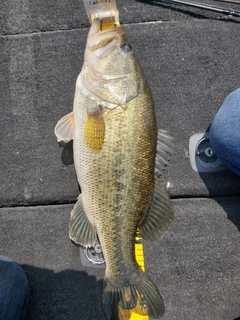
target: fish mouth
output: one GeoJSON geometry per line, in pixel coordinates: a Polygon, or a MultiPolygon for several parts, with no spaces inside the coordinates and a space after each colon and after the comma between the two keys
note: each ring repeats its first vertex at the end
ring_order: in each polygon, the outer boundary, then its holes
{"type": "Polygon", "coordinates": [[[124,38],[125,33],[123,29],[120,27],[109,29],[102,31],[101,28],[101,23],[100,19],[95,19],[90,30],[88,40],[87,47],[90,52],[94,52],[95,55],[99,57],[105,55],[106,55],[116,49],[119,41],[119,39],[124,38]]]}

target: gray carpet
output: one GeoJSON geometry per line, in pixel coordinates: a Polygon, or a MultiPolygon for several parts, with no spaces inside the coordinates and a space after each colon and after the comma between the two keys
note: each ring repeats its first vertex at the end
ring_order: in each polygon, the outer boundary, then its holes
{"type": "MultiPolygon", "coordinates": [[[[173,200],[175,212],[175,221],[167,233],[160,239],[154,242],[145,242],[145,256],[147,272],[157,285],[163,296],[166,307],[166,313],[164,319],[169,320],[193,319],[200,320],[205,319],[232,320],[240,315],[240,306],[239,302],[240,290],[239,284],[240,280],[239,263],[240,259],[240,215],[239,211],[240,197],[227,197],[212,199],[183,199],[173,200]]],[[[104,319],[101,307],[101,297],[103,269],[86,268],[81,266],[79,256],[79,248],[72,244],[68,238],[68,220],[72,205],[56,205],[52,206],[41,206],[22,208],[4,208],[0,209],[1,233],[1,254],[7,255],[22,265],[28,276],[31,286],[31,298],[27,316],[27,320],[38,320],[57,319],[61,320],[82,319],[104,319]]]]}
{"type": "MultiPolygon", "coordinates": [[[[144,1],[128,1],[118,0],[121,20],[147,77],[153,93],[159,127],[169,130],[175,139],[175,149],[170,163],[163,177],[163,185],[167,185],[176,213],[174,224],[162,238],[152,243],[145,243],[147,271],[161,291],[166,307],[165,320],[232,320],[240,317],[240,214],[240,177],[229,171],[214,173],[197,173],[192,171],[189,160],[188,143],[190,136],[206,130],[226,96],[240,85],[239,50],[240,19],[187,7],[144,1]]],[[[81,68],[89,24],[82,2],[77,0],[51,2],[47,1],[21,2],[7,0],[0,3],[0,84],[1,169],[0,206],[0,254],[7,255],[23,266],[31,283],[31,297],[26,320],[104,320],[101,304],[103,269],[81,267],[78,248],[68,240],[68,227],[69,213],[79,193],[73,162],[71,142],[64,147],[58,147],[53,129],[60,117],[71,111],[76,78],[81,68]]],[[[239,9],[233,3],[232,8],[239,9]]]]}

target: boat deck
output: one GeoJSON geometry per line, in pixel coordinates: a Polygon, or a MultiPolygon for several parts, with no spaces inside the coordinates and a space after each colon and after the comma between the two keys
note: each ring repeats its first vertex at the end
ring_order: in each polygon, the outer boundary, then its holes
{"type": "MultiPolygon", "coordinates": [[[[240,177],[229,171],[213,173],[199,173],[191,170],[188,146],[190,136],[196,133],[205,132],[226,96],[238,87],[240,82],[239,43],[240,18],[188,7],[159,2],[128,0],[117,0],[120,18],[149,82],[155,103],[158,125],[171,133],[175,140],[175,149],[162,181],[169,191],[175,211],[175,222],[163,237],[152,243],[145,242],[146,271],[159,288],[165,302],[166,312],[163,320],[233,320],[240,316],[240,177]]],[[[19,2],[7,0],[0,4],[2,15],[0,26],[0,122],[1,126],[0,241],[0,254],[5,255],[19,263],[26,272],[31,285],[31,296],[26,320],[104,320],[101,303],[102,282],[104,269],[82,267],[79,258],[79,248],[73,245],[68,238],[69,214],[79,194],[73,161],[72,143],[68,143],[63,149],[59,147],[53,131],[56,123],[61,117],[71,111],[76,79],[81,68],[89,23],[81,0],[19,2]]],[[[239,5],[220,3],[221,6],[240,9],[239,5]]]]}

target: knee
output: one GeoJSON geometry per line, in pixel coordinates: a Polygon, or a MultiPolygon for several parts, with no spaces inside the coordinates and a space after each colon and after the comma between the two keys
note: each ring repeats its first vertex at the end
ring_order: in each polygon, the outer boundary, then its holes
{"type": "Polygon", "coordinates": [[[236,144],[235,143],[236,138],[239,139],[239,135],[240,111],[240,88],[231,93],[224,101],[222,105],[219,110],[215,116],[211,125],[210,132],[210,140],[213,147],[220,148],[224,148],[232,149],[232,144],[236,144]]]}
{"type": "Polygon", "coordinates": [[[226,137],[226,132],[222,125],[220,125],[218,121],[213,121],[213,123],[211,125],[209,135],[210,142],[212,146],[214,152],[218,157],[221,161],[222,161],[227,158],[228,158],[228,151],[229,147],[231,150],[231,140],[229,141],[227,135],[226,137]]]}
{"type": "Polygon", "coordinates": [[[214,151],[221,161],[226,164],[226,161],[235,165],[235,166],[239,166],[240,150],[240,133],[239,129],[240,117],[240,88],[233,92],[226,98],[221,107],[214,118],[210,128],[209,138],[214,151]]]}
{"type": "Polygon", "coordinates": [[[0,271],[1,269],[0,276],[1,278],[5,279],[4,283],[7,282],[7,283],[12,285],[13,286],[21,284],[21,287],[27,287],[28,283],[28,281],[24,271],[23,270],[17,263],[8,258],[4,256],[0,256],[0,271]]]}
{"type": "Polygon", "coordinates": [[[0,284],[1,282],[0,291],[0,319],[14,320],[17,319],[23,319],[25,314],[30,291],[29,284],[28,280],[22,268],[16,263],[10,259],[4,256],[0,256],[0,284]]]}

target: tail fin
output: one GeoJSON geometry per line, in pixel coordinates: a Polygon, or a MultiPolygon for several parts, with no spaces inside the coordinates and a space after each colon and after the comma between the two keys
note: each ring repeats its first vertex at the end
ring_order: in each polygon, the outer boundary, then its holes
{"type": "Polygon", "coordinates": [[[162,298],[157,288],[151,280],[141,269],[138,269],[129,276],[123,279],[117,281],[114,279],[109,279],[105,277],[103,292],[103,307],[107,320],[129,320],[133,312],[140,315],[147,315],[155,319],[157,319],[164,314],[165,310],[162,298]]]}

